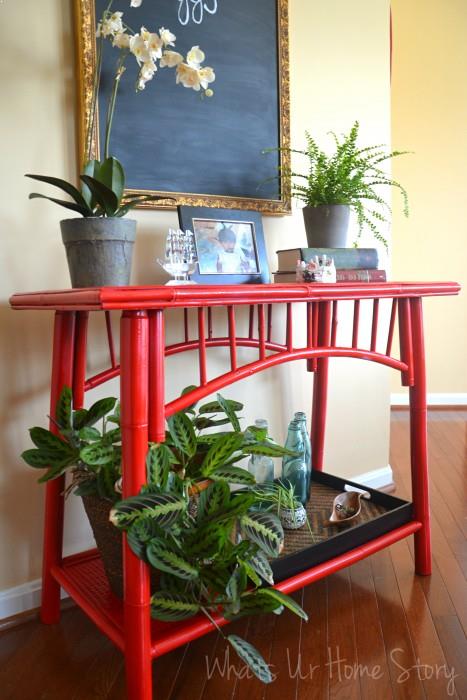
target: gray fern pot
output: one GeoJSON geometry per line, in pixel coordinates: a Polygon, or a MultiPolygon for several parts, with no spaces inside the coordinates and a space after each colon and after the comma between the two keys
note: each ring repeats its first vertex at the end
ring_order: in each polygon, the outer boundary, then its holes
{"type": "Polygon", "coordinates": [[[346,205],[333,204],[335,205],[323,205],[315,207],[307,206],[303,208],[303,214],[308,245],[309,247],[330,248],[339,248],[347,246],[348,229],[349,221],[350,207],[346,205]]]}
{"type": "Polygon", "coordinates": [[[65,246],[72,285],[73,288],[112,286],[125,286],[129,284],[130,279],[133,249],[136,232],[136,220],[122,218],[84,217],[63,220],[60,222],[63,242],[65,246]]]}

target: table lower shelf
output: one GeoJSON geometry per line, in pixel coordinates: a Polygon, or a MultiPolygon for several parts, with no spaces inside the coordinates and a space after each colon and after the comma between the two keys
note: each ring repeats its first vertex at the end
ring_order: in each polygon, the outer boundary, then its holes
{"type": "MultiPolygon", "coordinates": [[[[100,630],[105,634],[123,651],[125,646],[124,619],[124,603],[112,593],[107,581],[99,554],[95,549],[64,558],[61,566],[54,566],[51,573],[57,581],[100,630]]],[[[365,543],[345,553],[303,571],[278,583],[275,587],[285,593],[290,593],[321,578],[352,564],[414,533],[422,527],[421,523],[413,520],[404,525],[365,543]]],[[[156,658],[213,630],[215,626],[203,615],[198,615],[190,619],[178,622],[152,621],[152,635],[151,656],[156,658]]],[[[228,622],[218,615],[215,619],[220,626],[228,622]]]]}

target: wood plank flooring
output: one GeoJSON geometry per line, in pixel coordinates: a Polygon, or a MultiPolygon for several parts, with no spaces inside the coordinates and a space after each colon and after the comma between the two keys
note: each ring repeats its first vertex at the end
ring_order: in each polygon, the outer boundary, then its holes
{"type": "MultiPolygon", "coordinates": [[[[154,663],[155,700],[329,700],[453,698],[467,700],[467,590],[465,578],[467,571],[467,481],[467,411],[429,411],[429,442],[434,569],[432,577],[418,577],[413,574],[413,546],[410,538],[294,594],[310,615],[308,625],[289,613],[237,621],[230,630],[247,638],[259,648],[273,670],[275,681],[266,687],[250,676],[219,635],[212,634],[174,651],[154,663]]],[[[71,607],[64,611],[60,625],[49,627],[41,625],[34,619],[0,633],[0,700],[126,700],[122,656],[76,607],[71,607]]],[[[391,428],[391,459],[398,496],[410,498],[409,437],[407,411],[393,412],[391,428]]]]}

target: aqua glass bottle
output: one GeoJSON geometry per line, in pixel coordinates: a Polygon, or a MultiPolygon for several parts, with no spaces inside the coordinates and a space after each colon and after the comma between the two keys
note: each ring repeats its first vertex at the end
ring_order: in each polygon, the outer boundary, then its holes
{"type": "MultiPolygon", "coordinates": [[[[248,464],[248,470],[255,478],[257,484],[261,484],[267,482],[272,482],[274,479],[274,462],[272,458],[266,455],[251,455],[248,464]]],[[[256,427],[263,430],[268,430],[268,422],[264,419],[258,419],[254,422],[256,427]]]]}
{"type": "Polygon", "coordinates": [[[300,411],[295,413],[294,418],[298,421],[300,426],[305,449],[304,452],[305,462],[307,466],[307,501],[310,497],[312,468],[311,463],[312,451],[310,439],[307,427],[306,413],[300,411]]]}
{"type": "Polygon", "coordinates": [[[305,447],[300,424],[295,418],[289,423],[288,433],[285,445],[287,449],[297,453],[297,456],[285,455],[282,462],[282,480],[286,485],[291,484],[294,488],[296,498],[304,505],[306,505],[307,499],[307,473],[308,471],[305,459],[305,447]]]}

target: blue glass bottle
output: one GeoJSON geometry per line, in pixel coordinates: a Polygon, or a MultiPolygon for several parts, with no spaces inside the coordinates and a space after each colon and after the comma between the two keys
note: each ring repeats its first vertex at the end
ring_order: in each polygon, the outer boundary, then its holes
{"type": "Polygon", "coordinates": [[[290,450],[297,453],[297,456],[285,455],[282,462],[282,479],[285,484],[291,484],[294,488],[296,498],[305,506],[307,501],[308,470],[305,458],[305,446],[299,421],[293,419],[289,425],[285,447],[290,450]]]}
{"type": "MultiPolygon", "coordinates": [[[[255,477],[257,485],[267,482],[272,482],[274,479],[274,461],[270,456],[264,455],[251,455],[248,464],[248,470],[255,477]]],[[[268,431],[268,422],[264,419],[257,419],[255,422],[255,427],[268,431]]]]}
{"type": "Polygon", "coordinates": [[[295,413],[294,417],[298,422],[300,426],[304,445],[304,455],[307,468],[307,500],[309,500],[311,491],[311,480],[312,468],[311,463],[312,449],[309,434],[307,428],[307,421],[306,414],[300,411],[295,413]]]}

